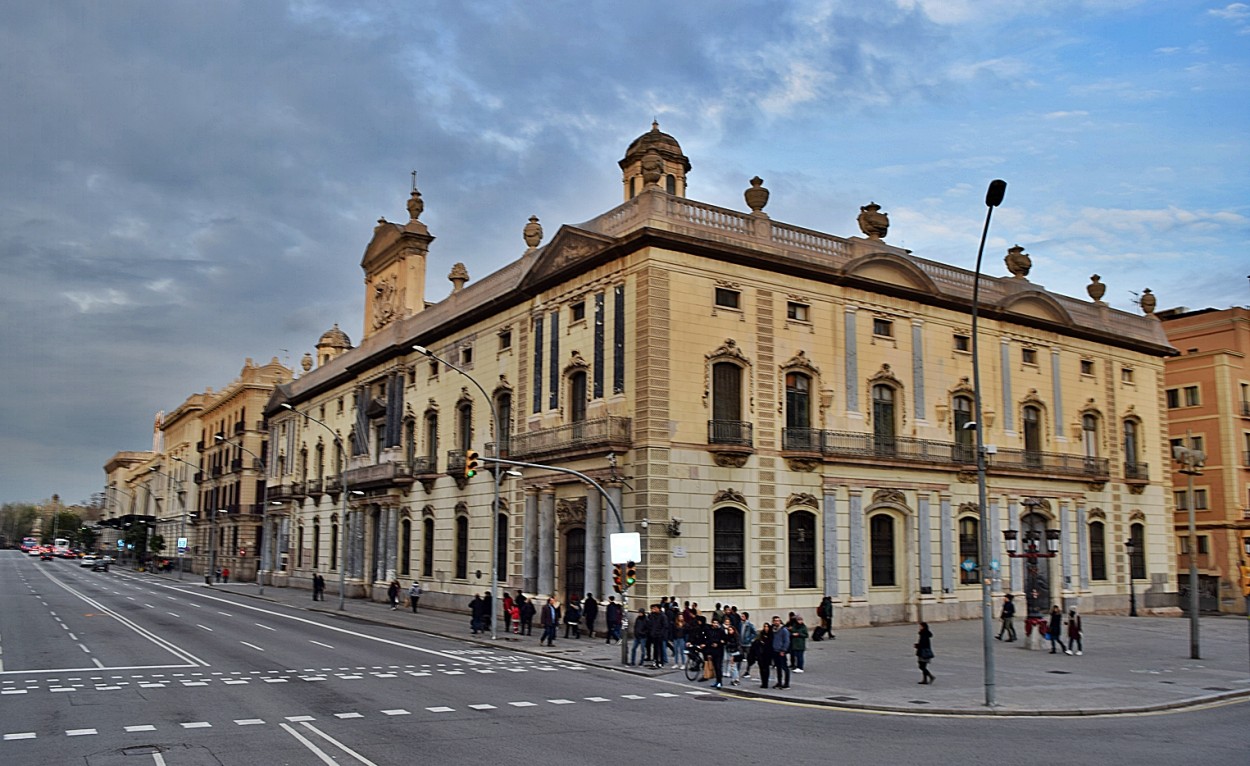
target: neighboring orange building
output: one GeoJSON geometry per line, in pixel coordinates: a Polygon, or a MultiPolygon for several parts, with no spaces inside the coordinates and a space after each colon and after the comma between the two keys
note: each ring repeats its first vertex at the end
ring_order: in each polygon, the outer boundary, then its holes
{"type": "MultiPolygon", "coordinates": [[[[1202,475],[1194,476],[1194,498],[1201,611],[1246,612],[1238,583],[1238,563],[1250,560],[1250,309],[1239,307],[1230,309],[1176,310],[1159,313],[1169,340],[1182,354],[1166,361],[1165,401],[1169,417],[1169,435],[1173,444],[1181,444],[1189,431],[1207,456],[1202,475]]],[[[1176,569],[1182,591],[1188,588],[1188,477],[1176,471],[1173,464],[1173,479],[1178,560],[1176,569]]]]}

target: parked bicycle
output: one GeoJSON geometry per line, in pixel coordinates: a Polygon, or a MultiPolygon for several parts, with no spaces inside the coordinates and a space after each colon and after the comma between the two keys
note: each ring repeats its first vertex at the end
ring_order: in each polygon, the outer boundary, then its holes
{"type": "Polygon", "coordinates": [[[688,645],[687,650],[687,658],[685,666],[685,674],[688,680],[692,681],[701,680],[705,661],[703,654],[696,646],[688,645]]]}

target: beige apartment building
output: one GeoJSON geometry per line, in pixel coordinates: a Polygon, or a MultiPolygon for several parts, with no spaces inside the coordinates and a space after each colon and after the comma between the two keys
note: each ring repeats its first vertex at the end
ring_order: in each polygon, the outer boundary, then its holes
{"type": "Polygon", "coordinates": [[[1000,592],[1038,591],[1029,608],[1078,603],[1086,610],[1127,611],[1131,576],[1143,607],[1171,607],[1176,599],[1176,562],[1163,410],[1164,358],[1174,353],[1156,317],[1121,312],[1100,301],[1103,285],[1094,277],[1089,300],[1057,295],[1030,279],[1029,255],[1017,247],[1004,254],[1010,275],[983,278],[980,340],[993,560],[982,561],[972,430],[971,273],[888,244],[889,219],[875,203],[841,214],[842,223],[858,219],[863,236],[838,236],[775,221],[765,210],[770,194],[757,177],[745,191],[746,211],[712,206],[686,197],[690,161],[675,139],[652,125],[621,158],[624,203],[583,223],[563,225],[548,242],[536,216],[517,228],[526,248],[500,270],[474,280],[462,263],[450,270],[450,293],[432,300],[426,284],[426,261],[435,238],[420,219],[425,201],[413,190],[407,223],[379,222],[364,253],[364,335],[359,344],[319,342],[315,368],[276,390],[265,412],[270,428],[269,499],[283,504],[270,533],[288,535],[288,556],[272,563],[284,582],[306,587],[319,571],[334,592],[341,573],[350,595],[380,598],[391,578],[421,581],[429,598],[463,608],[470,594],[489,589],[493,569],[503,589],[566,599],[612,591],[608,533],[639,532],[643,548],[631,605],[670,595],[702,604],[731,603],[752,611],[812,610],[826,593],[834,598],[841,625],[978,617],[981,574],[1000,592]],[[1028,562],[1007,556],[1003,532],[1058,533],[1056,556],[1028,562]],[[497,507],[492,472],[464,477],[466,451],[525,464],[501,476],[497,507]],[[573,469],[600,482],[606,497],[582,480],[554,469],[573,469]]]}
{"type": "MultiPolygon", "coordinates": [[[[1184,445],[1187,438],[1207,455],[1201,474],[1193,477],[1193,501],[1197,534],[1196,548],[1200,611],[1245,613],[1245,603],[1239,586],[1238,565],[1250,560],[1250,347],[1250,309],[1239,307],[1227,309],[1175,310],[1162,313],[1163,325],[1170,341],[1182,354],[1167,361],[1165,398],[1171,443],[1184,445]]],[[[1178,590],[1188,593],[1191,550],[1188,537],[1189,475],[1173,473],[1177,554],[1178,590]]],[[[1188,599],[1181,600],[1180,606],[1188,608],[1188,599]]]]}

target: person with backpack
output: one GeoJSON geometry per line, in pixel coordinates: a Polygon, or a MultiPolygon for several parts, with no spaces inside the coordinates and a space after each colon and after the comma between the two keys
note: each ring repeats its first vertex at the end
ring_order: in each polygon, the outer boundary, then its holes
{"type": "Polygon", "coordinates": [[[418,611],[419,600],[422,594],[422,588],[418,582],[414,580],[408,591],[408,596],[412,613],[416,614],[418,611]]]}
{"type": "Polygon", "coordinates": [[[825,595],[817,607],[818,625],[812,636],[812,640],[817,642],[827,638],[831,639],[835,638],[832,630],[833,608],[833,601],[831,596],[825,595]]]}

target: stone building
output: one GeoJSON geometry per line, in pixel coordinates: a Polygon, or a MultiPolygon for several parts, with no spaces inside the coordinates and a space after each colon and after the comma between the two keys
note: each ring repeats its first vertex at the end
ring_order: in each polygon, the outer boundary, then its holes
{"type": "Polygon", "coordinates": [[[1156,318],[1122,312],[1103,304],[1097,276],[1086,300],[1056,294],[1029,280],[1030,260],[1020,247],[1005,254],[1010,277],[984,277],[980,336],[993,561],[982,561],[972,438],[971,273],[888,244],[889,216],[874,202],[858,211],[862,236],[841,237],[776,221],[764,212],[770,193],[756,177],[745,191],[746,212],[688,199],[689,161],[677,141],[654,126],[631,144],[621,162],[624,203],[584,223],[563,225],[547,243],[537,216],[519,229],[527,248],[501,269],[476,280],[458,263],[445,298],[426,300],[426,261],[435,237],[419,219],[425,203],[414,190],[406,224],[380,220],[361,262],[366,284],[364,337],[276,390],[265,412],[270,424],[269,498],[285,506],[273,529],[288,529],[288,582],[306,587],[317,570],[334,590],[341,571],[350,595],[380,598],[389,579],[420,579],[429,597],[463,607],[468,594],[488,589],[493,568],[503,589],[567,598],[612,591],[606,535],[619,530],[641,533],[643,554],[633,598],[732,603],[753,611],[812,610],[826,593],[836,601],[839,625],[979,616],[980,573],[993,578],[995,590],[1037,588],[1036,604],[1079,602],[1085,610],[1127,610],[1130,570],[1146,606],[1173,605],[1176,587],[1162,413],[1163,359],[1173,353],[1156,318]],[[1004,531],[1058,533],[1057,554],[1031,569],[1002,548],[1004,531]],[[463,475],[467,450],[526,464],[500,476],[497,508],[492,474],[463,475]],[[610,504],[586,483],[548,467],[577,470],[605,485],[610,504]],[[1121,541],[1138,542],[1131,566],[1121,541]]]}
{"type": "MultiPolygon", "coordinates": [[[[1190,311],[1183,309],[1161,312],[1162,323],[1171,343],[1183,353],[1166,364],[1165,403],[1168,411],[1169,437],[1173,444],[1184,446],[1187,438],[1206,455],[1205,464],[1193,482],[1200,611],[1246,613],[1239,585],[1238,565],[1250,559],[1250,350],[1250,309],[1239,307],[1223,310],[1209,309],[1190,311]]],[[[1178,471],[1172,473],[1178,558],[1178,590],[1188,591],[1191,552],[1188,538],[1189,476],[1178,471]]],[[[1179,606],[1188,608],[1188,599],[1182,599],[1179,606]]]]}

